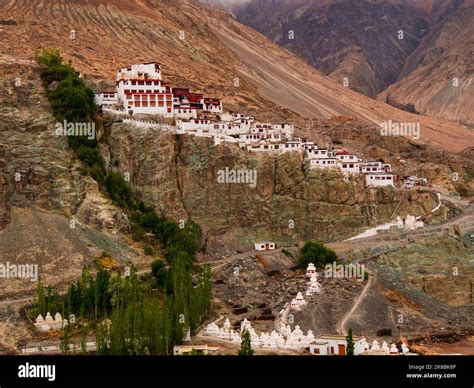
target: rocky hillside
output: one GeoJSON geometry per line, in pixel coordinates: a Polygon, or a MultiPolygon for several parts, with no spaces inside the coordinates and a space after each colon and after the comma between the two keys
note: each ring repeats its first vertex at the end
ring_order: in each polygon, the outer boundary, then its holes
{"type": "MultiPolygon", "coordinates": [[[[438,203],[431,193],[420,194],[413,192],[404,194],[400,191],[367,189],[361,177],[345,181],[341,175],[333,172],[309,171],[298,154],[283,154],[277,157],[248,153],[233,145],[214,146],[212,140],[185,135],[177,136],[169,132],[152,131],[144,132],[119,122],[109,121],[110,133],[105,151],[109,164],[130,175],[132,184],[146,203],[152,204],[163,213],[178,220],[192,219],[203,227],[206,253],[217,256],[251,249],[256,239],[271,239],[284,246],[291,246],[309,239],[328,241],[351,237],[368,226],[390,218],[399,204],[397,212],[402,215],[411,214],[421,215],[430,211],[438,203]],[[218,179],[219,171],[232,170],[255,170],[257,175],[256,187],[243,183],[221,183],[218,179]]],[[[421,151],[408,143],[365,149],[366,155],[384,156],[393,163],[396,169],[402,171],[406,167],[389,150],[394,150],[410,159],[418,159],[421,151]]],[[[437,176],[449,176],[451,162],[454,167],[460,160],[453,159],[444,165],[437,161],[435,169],[431,164],[418,164],[417,172],[426,172],[435,181],[437,176]]],[[[339,141],[354,145],[363,138],[363,130],[351,139],[342,130],[336,135],[339,141]]],[[[434,160],[443,156],[430,148],[422,151],[427,158],[434,160]]]]}
{"type": "Polygon", "coordinates": [[[363,123],[371,124],[377,132],[381,121],[420,122],[422,130],[422,140],[456,152],[474,144],[474,134],[462,126],[407,113],[380,102],[365,97],[324,76],[304,61],[258,33],[234,20],[230,15],[190,0],[176,2],[165,0],[129,1],[121,0],[101,1],[79,0],[58,0],[46,7],[39,1],[14,0],[5,3],[2,53],[17,57],[32,57],[34,48],[47,46],[60,47],[63,52],[96,88],[112,88],[116,68],[122,65],[144,61],[158,61],[162,64],[166,80],[178,85],[189,86],[195,90],[222,97],[227,108],[255,115],[262,120],[275,120],[294,121],[301,129],[305,124],[304,118],[328,119],[334,116],[351,116],[363,123]]]}
{"type": "MultiPolygon", "coordinates": [[[[37,65],[13,63],[0,58],[0,75],[3,81],[0,87],[0,241],[2,261],[14,264],[39,264],[43,280],[54,284],[65,282],[79,275],[83,266],[105,250],[121,263],[134,262],[141,254],[132,250],[122,239],[122,232],[128,231],[128,217],[99,192],[97,185],[90,177],[84,176],[81,164],[67,147],[67,138],[54,136],[54,120],[40,80],[40,69],[37,65]],[[17,77],[22,81],[16,84],[17,77]]],[[[0,292],[13,293],[33,289],[37,284],[27,280],[1,282],[0,292]]]]}
{"type": "Polygon", "coordinates": [[[350,88],[371,97],[375,97],[381,92],[380,99],[401,109],[469,124],[473,123],[472,104],[474,92],[470,81],[473,55],[473,28],[474,2],[470,0],[433,0],[423,1],[401,0],[380,1],[330,0],[317,2],[306,0],[289,1],[285,0],[236,2],[220,3],[215,0],[208,1],[229,11],[241,22],[261,32],[269,38],[303,58],[309,63],[338,82],[347,81],[350,88]],[[453,77],[459,80],[458,86],[453,86],[453,77]],[[401,29],[404,35],[402,40],[397,36],[401,29]]]}
{"type": "Polygon", "coordinates": [[[474,49],[474,0],[454,1],[448,10],[442,13],[439,9],[433,17],[433,29],[423,42],[410,56],[405,65],[399,80],[380,95],[380,99],[395,106],[404,107],[411,106],[419,113],[461,122],[473,127],[474,121],[474,87],[472,80],[474,49]]]}
{"type": "Polygon", "coordinates": [[[254,28],[305,59],[312,65],[340,83],[347,77],[350,88],[373,98],[388,86],[396,81],[410,53],[419,45],[429,26],[426,14],[405,4],[392,4],[385,2],[353,1],[331,2],[294,1],[279,0],[263,2],[254,1],[238,9],[236,16],[239,21],[254,28]],[[398,38],[398,30],[403,30],[404,34],[403,40],[398,38]]]}

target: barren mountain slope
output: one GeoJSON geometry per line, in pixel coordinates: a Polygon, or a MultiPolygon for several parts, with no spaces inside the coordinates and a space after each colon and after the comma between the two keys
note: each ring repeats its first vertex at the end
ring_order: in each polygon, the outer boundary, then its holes
{"type": "Polygon", "coordinates": [[[347,77],[350,88],[372,97],[397,80],[407,58],[418,45],[428,30],[428,15],[421,9],[415,9],[404,2],[393,4],[389,2],[373,2],[356,0],[334,1],[327,2],[278,0],[263,2],[256,0],[236,10],[236,16],[239,21],[257,30],[305,59],[312,65],[338,82],[347,77]],[[398,33],[402,29],[404,33],[403,39],[399,39],[398,33]]]}
{"type": "Polygon", "coordinates": [[[421,122],[422,141],[432,142],[453,151],[459,151],[474,144],[474,134],[461,126],[409,114],[364,97],[345,88],[324,76],[308,64],[249,28],[243,26],[224,13],[191,1],[176,2],[164,0],[114,0],[108,1],[76,0],[59,0],[51,4],[38,1],[17,0],[6,2],[4,16],[5,21],[2,52],[19,56],[32,56],[33,48],[39,46],[61,46],[66,58],[70,58],[76,67],[85,74],[100,79],[113,80],[116,68],[133,62],[157,60],[162,63],[166,80],[177,84],[190,86],[199,91],[222,96],[227,107],[258,115],[262,119],[297,120],[297,114],[308,117],[325,118],[340,115],[354,116],[363,122],[378,126],[381,121],[421,122]],[[71,40],[71,30],[75,30],[75,40],[71,40]]]}
{"type": "Polygon", "coordinates": [[[402,75],[408,75],[391,86],[380,95],[380,99],[391,103],[397,106],[412,105],[417,112],[440,118],[458,121],[470,125],[474,124],[474,85],[473,81],[474,35],[474,1],[466,0],[446,21],[435,26],[432,35],[411,56],[408,60],[402,75]]]}
{"type": "MultiPolygon", "coordinates": [[[[289,49],[338,82],[348,81],[350,88],[372,97],[383,91],[379,99],[402,109],[469,124],[473,122],[473,111],[474,92],[471,80],[474,36],[474,2],[470,0],[397,0],[381,1],[339,0],[313,1],[309,0],[275,0],[267,1],[251,0],[247,2],[232,2],[225,7],[241,22],[261,32],[274,41],[289,49]],[[452,86],[453,78],[459,78],[459,86],[452,86]],[[404,34],[403,39],[398,39],[398,33],[401,29],[404,34]],[[387,91],[383,90],[391,85],[387,91]]],[[[207,0],[217,6],[223,7],[217,0],[207,0]]]]}

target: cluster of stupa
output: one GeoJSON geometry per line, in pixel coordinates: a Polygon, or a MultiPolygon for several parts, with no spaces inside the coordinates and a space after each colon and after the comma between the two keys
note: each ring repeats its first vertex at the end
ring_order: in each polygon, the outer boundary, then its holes
{"type": "MultiPolygon", "coordinates": [[[[316,294],[318,294],[321,290],[321,285],[318,281],[318,274],[315,267],[313,263],[309,263],[306,272],[306,276],[310,279],[308,283],[308,287],[305,293],[306,296],[310,296],[316,294]]],[[[290,309],[296,311],[300,311],[307,303],[304,298],[302,292],[298,292],[295,298],[293,298],[289,305],[290,309]]]]}
{"type": "Polygon", "coordinates": [[[215,323],[213,322],[208,325],[207,326],[204,332],[204,335],[232,342],[239,343],[241,342],[241,337],[239,333],[231,328],[231,324],[228,318],[226,318],[224,323],[222,327],[220,327],[215,323]]]}
{"type": "Polygon", "coordinates": [[[212,323],[207,326],[205,330],[204,335],[236,343],[240,343],[241,339],[241,335],[246,329],[249,333],[251,338],[251,344],[253,348],[288,349],[302,349],[308,346],[315,338],[311,330],[309,330],[306,336],[297,324],[292,332],[290,325],[282,326],[280,333],[274,330],[270,333],[264,332],[259,335],[252,326],[251,322],[245,318],[241,323],[240,333],[231,328],[230,320],[227,317],[221,329],[217,324],[212,323]]]}
{"type": "Polygon", "coordinates": [[[308,283],[308,288],[306,292],[307,297],[308,296],[319,293],[321,289],[321,285],[318,281],[318,274],[315,267],[313,263],[309,263],[306,272],[306,276],[310,278],[310,280],[308,283]]]}
{"type": "Polygon", "coordinates": [[[40,313],[35,321],[34,325],[36,329],[42,332],[47,332],[51,330],[57,330],[61,329],[68,324],[68,319],[62,319],[61,313],[57,312],[54,317],[54,319],[51,315],[49,311],[44,319],[40,313]]]}
{"type": "MultiPolygon", "coordinates": [[[[400,354],[400,352],[396,345],[392,343],[389,348],[388,343],[384,341],[380,347],[378,340],[374,340],[370,345],[366,340],[364,343],[364,354],[375,355],[396,355],[400,354]]],[[[401,348],[401,352],[405,355],[409,353],[409,349],[406,344],[402,343],[401,348]]]]}

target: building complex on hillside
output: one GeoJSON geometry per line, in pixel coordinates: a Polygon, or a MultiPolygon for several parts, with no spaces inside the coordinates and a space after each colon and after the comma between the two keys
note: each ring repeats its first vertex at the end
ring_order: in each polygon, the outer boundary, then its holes
{"type": "MultiPolygon", "coordinates": [[[[224,113],[221,98],[206,98],[203,94],[190,92],[189,88],[173,87],[162,80],[161,66],[155,62],[136,64],[119,69],[116,76],[116,91],[102,92],[95,95],[96,104],[107,110],[126,115],[147,114],[173,119],[175,124],[166,128],[174,130],[179,134],[189,134],[201,137],[212,137],[216,145],[226,142],[238,144],[240,148],[250,152],[277,154],[287,152],[303,153],[309,169],[332,169],[346,176],[361,173],[365,175],[365,181],[368,187],[394,187],[394,176],[391,172],[391,166],[381,161],[362,161],[358,156],[343,149],[321,148],[315,143],[294,137],[294,126],[287,123],[274,124],[257,122],[254,117],[235,112],[224,113]]],[[[141,122],[143,128],[151,128],[154,124],[150,122],[141,122]]],[[[125,119],[129,122],[139,124],[137,120],[125,119]]]]}
{"type": "Polygon", "coordinates": [[[162,81],[161,65],[155,62],[141,64],[135,64],[119,69],[116,75],[116,91],[98,93],[95,98],[97,105],[105,107],[121,106],[124,111],[130,115],[139,114],[150,114],[173,118],[197,118],[197,110],[213,113],[222,113],[222,100],[215,98],[205,98],[202,94],[192,93],[186,88],[174,88],[170,85],[162,81]]]}

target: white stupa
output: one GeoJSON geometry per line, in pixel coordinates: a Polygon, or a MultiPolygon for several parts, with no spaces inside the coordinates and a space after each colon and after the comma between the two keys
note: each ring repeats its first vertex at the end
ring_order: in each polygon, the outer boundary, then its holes
{"type": "Polygon", "coordinates": [[[307,345],[311,344],[315,339],[315,337],[312,331],[313,330],[308,330],[305,340],[307,345]]]}
{"type": "Polygon", "coordinates": [[[301,330],[299,325],[296,325],[294,330],[292,334],[293,336],[299,340],[303,339],[304,337],[303,331],[301,330]]]}
{"type": "Polygon", "coordinates": [[[296,297],[295,298],[300,307],[304,307],[307,303],[304,299],[304,298],[301,292],[298,292],[296,297]]]}
{"type": "Polygon", "coordinates": [[[292,300],[290,304],[290,308],[293,310],[298,311],[300,310],[300,303],[298,302],[296,298],[292,299],[292,300]]]}
{"type": "Polygon", "coordinates": [[[224,330],[230,330],[231,326],[231,324],[229,318],[226,318],[224,323],[223,326],[224,330]]]}
{"type": "Polygon", "coordinates": [[[383,341],[381,349],[387,354],[388,354],[390,349],[389,348],[386,342],[387,341],[383,341]]]}
{"type": "Polygon", "coordinates": [[[313,275],[317,276],[317,273],[316,268],[313,263],[309,263],[306,272],[306,276],[309,277],[313,276],[313,275]]]}
{"type": "Polygon", "coordinates": [[[380,349],[380,348],[379,344],[377,340],[375,340],[372,342],[371,351],[379,351],[380,349]]]}
{"type": "Polygon", "coordinates": [[[205,335],[213,337],[217,337],[219,334],[219,327],[213,322],[209,324],[208,324],[205,331],[205,335]]]}
{"type": "Polygon", "coordinates": [[[51,312],[47,312],[47,314],[45,318],[45,322],[49,324],[53,323],[54,320],[53,319],[50,313],[51,312]]]}
{"type": "Polygon", "coordinates": [[[245,317],[243,321],[241,323],[241,332],[242,334],[245,329],[246,329],[250,331],[251,327],[251,322],[248,321],[246,317],[245,317]]]}
{"type": "Polygon", "coordinates": [[[369,351],[370,349],[369,343],[368,343],[366,339],[364,339],[363,346],[364,351],[369,351]]]}
{"type": "Polygon", "coordinates": [[[234,343],[239,343],[241,342],[241,338],[239,334],[233,330],[231,330],[230,335],[230,341],[232,341],[234,343]]]}
{"type": "Polygon", "coordinates": [[[399,353],[398,349],[394,343],[392,343],[390,347],[389,353],[392,355],[394,355],[399,353]]]}
{"type": "Polygon", "coordinates": [[[317,276],[313,275],[308,283],[309,288],[308,289],[306,292],[306,295],[311,295],[317,293],[319,293],[321,288],[320,284],[317,279],[317,276]]]}

